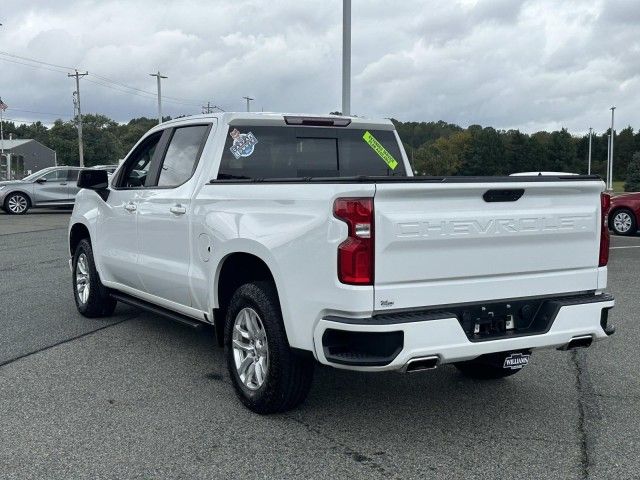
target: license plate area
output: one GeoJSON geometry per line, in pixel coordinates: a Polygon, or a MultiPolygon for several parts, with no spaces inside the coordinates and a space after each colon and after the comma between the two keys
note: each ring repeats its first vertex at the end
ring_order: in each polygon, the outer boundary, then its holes
{"type": "Polygon", "coordinates": [[[454,312],[467,337],[472,341],[480,341],[543,333],[549,329],[560,307],[557,301],[545,299],[522,299],[515,300],[467,305],[456,308],[454,312]]]}

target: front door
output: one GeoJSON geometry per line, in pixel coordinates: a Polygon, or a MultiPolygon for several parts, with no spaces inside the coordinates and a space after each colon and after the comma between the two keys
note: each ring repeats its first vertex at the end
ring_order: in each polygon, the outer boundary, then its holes
{"type": "Polygon", "coordinates": [[[69,169],[57,169],[47,173],[36,180],[34,186],[34,202],[36,205],[41,204],[54,204],[58,203],[62,204],[69,203],[69,196],[67,187],[68,183],[67,177],[69,173],[69,169]]]}
{"type": "Polygon", "coordinates": [[[157,170],[154,174],[153,186],[142,192],[138,205],[139,272],[146,292],[185,306],[191,306],[191,297],[189,285],[190,245],[190,229],[189,216],[190,204],[196,183],[194,176],[201,152],[211,127],[211,124],[197,124],[173,128],[167,138],[168,144],[164,157],[157,165],[157,170]]]}
{"type": "Polygon", "coordinates": [[[100,252],[99,262],[103,279],[109,282],[114,282],[138,290],[144,290],[138,271],[138,208],[139,200],[146,187],[154,159],[163,132],[157,132],[145,138],[134,150],[125,161],[122,171],[114,181],[104,211],[104,218],[99,224],[99,229],[96,241],[101,242],[101,247],[95,251],[100,252]]]}

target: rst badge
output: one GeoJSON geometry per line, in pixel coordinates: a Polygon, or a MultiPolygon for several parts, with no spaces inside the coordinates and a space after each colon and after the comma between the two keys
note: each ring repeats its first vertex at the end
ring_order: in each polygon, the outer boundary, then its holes
{"type": "Polygon", "coordinates": [[[514,353],[505,358],[503,367],[508,369],[517,370],[522,368],[529,363],[530,354],[514,353]]]}

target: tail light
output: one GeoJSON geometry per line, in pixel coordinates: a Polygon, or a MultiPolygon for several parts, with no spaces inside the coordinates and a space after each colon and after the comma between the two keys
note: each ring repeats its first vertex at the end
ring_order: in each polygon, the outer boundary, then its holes
{"type": "Polygon", "coordinates": [[[609,194],[605,193],[601,193],[601,233],[600,240],[599,263],[600,267],[608,265],[609,254],[610,238],[608,226],[608,217],[611,204],[611,198],[609,194]]]}
{"type": "Polygon", "coordinates": [[[373,198],[337,198],[334,204],[334,216],[348,224],[348,238],[338,246],[338,277],[341,283],[356,285],[373,285],[374,277],[374,221],[373,217],[374,209],[373,198]]]}

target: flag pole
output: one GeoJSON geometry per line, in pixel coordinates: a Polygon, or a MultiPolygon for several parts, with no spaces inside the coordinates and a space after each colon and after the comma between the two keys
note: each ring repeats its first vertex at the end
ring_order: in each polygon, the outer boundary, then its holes
{"type": "MultiPolygon", "coordinates": [[[[4,102],[3,104],[1,97],[0,100],[0,158],[4,157],[4,141],[3,126],[3,122],[4,102]]],[[[9,179],[8,163],[5,157],[5,161],[7,166],[7,179],[9,179]]]]}

